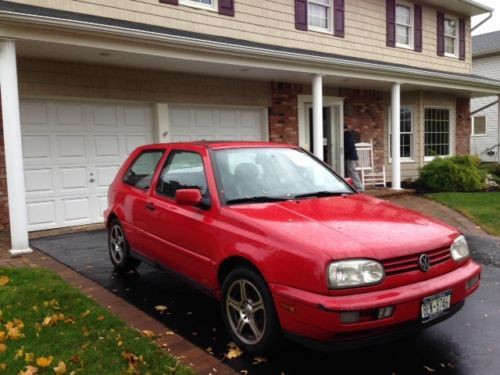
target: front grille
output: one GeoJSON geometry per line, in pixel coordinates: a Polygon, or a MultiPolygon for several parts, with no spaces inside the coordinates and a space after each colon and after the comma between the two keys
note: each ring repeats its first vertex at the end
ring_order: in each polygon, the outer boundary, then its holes
{"type": "Polygon", "coordinates": [[[389,259],[382,262],[386,275],[393,275],[412,271],[420,269],[419,263],[419,259],[422,254],[427,254],[431,262],[431,266],[434,265],[445,262],[451,258],[450,250],[449,246],[441,248],[432,250],[420,253],[389,259]]]}

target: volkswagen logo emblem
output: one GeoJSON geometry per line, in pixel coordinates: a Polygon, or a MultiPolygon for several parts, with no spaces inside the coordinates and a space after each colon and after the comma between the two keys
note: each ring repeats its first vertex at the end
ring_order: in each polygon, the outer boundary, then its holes
{"type": "Polygon", "coordinates": [[[419,259],[419,265],[421,269],[423,272],[427,272],[429,270],[431,263],[430,265],[430,260],[427,254],[422,254],[419,259]]]}

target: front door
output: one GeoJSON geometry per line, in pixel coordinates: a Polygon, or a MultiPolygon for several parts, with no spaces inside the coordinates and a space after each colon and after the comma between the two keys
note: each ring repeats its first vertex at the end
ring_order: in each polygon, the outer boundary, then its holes
{"type": "MultiPolygon", "coordinates": [[[[329,105],[323,107],[323,149],[324,161],[340,174],[343,175],[343,128],[341,122],[340,105],[329,105]]],[[[306,135],[309,140],[309,151],[314,153],[313,136],[314,138],[313,121],[313,114],[312,105],[307,105],[306,118],[306,135]]]]}

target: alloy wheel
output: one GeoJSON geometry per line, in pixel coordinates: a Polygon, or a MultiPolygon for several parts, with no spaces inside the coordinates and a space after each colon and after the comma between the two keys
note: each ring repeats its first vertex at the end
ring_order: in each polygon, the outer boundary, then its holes
{"type": "Polygon", "coordinates": [[[125,253],[125,248],[124,250],[125,242],[125,238],[122,229],[120,225],[114,225],[110,232],[110,240],[109,238],[110,246],[110,253],[115,263],[119,264],[123,261],[125,253]]]}

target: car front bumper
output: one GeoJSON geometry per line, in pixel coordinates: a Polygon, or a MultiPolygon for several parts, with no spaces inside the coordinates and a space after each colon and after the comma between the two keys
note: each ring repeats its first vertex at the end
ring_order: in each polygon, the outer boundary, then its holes
{"type": "Polygon", "coordinates": [[[453,271],[428,280],[391,289],[342,296],[322,295],[276,284],[270,284],[282,328],[287,335],[300,340],[311,346],[313,342],[324,349],[329,346],[333,348],[341,347],[350,348],[356,346],[365,346],[396,338],[408,333],[431,325],[448,318],[460,309],[466,297],[473,293],[479,287],[481,267],[469,259],[464,265],[453,271]],[[421,307],[424,298],[437,294],[444,291],[451,291],[451,305],[449,310],[429,321],[423,322],[421,318],[421,307]],[[394,311],[390,317],[352,323],[342,323],[341,318],[342,312],[365,311],[371,311],[393,305],[394,311]],[[478,277],[475,284],[467,286],[468,281],[478,277]]]}

